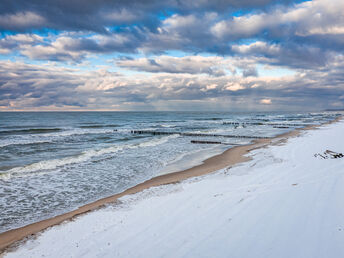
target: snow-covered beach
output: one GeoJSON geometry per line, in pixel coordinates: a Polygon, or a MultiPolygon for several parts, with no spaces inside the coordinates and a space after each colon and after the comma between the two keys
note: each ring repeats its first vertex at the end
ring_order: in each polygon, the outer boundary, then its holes
{"type": "Polygon", "coordinates": [[[117,203],[78,217],[73,220],[50,228],[41,233],[35,238],[27,240],[18,247],[5,253],[5,257],[192,257],[344,257],[344,168],[344,158],[334,158],[327,150],[344,153],[344,122],[340,121],[314,130],[302,131],[298,137],[289,138],[287,142],[256,149],[248,154],[252,160],[211,174],[186,180],[179,183],[150,188],[138,193],[121,197],[117,203]]]}

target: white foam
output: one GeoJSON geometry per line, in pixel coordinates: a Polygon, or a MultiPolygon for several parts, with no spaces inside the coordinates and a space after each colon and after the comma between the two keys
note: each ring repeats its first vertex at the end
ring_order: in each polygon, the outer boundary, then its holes
{"type": "Polygon", "coordinates": [[[113,129],[71,129],[73,130],[69,130],[51,133],[34,134],[22,135],[16,135],[0,140],[0,148],[12,145],[22,145],[42,143],[48,143],[59,140],[62,138],[71,136],[76,135],[81,135],[94,133],[95,134],[105,134],[114,133],[113,129]]]}
{"type": "Polygon", "coordinates": [[[18,175],[22,176],[25,174],[30,174],[44,170],[45,171],[50,171],[63,166],[81,163],[89,160],[94,157],[98,157],[107,154],[115,153],[122,150],[129,149],[139,148],[152,147],[165,143],[169,140],[178,137],[178,135],[172,135],[163,137],[159,138],[155,138],[138,144],[130,144],[120,145],[108,147],[101,149],[92,149],[85,151],[78,155],[74,156],[67,157],[59,159],[45,160],[28,165],[20,167],[16,167],[9,170],[4,173],[0,173],[0,178],[4,180],[8,180],[13,176],[18,175]]]}
{"type": "Polygon", "coordinates": [[[166,136],[161,138],[153,139],[149,141],[144,142],[139,145],[141,147],[153,147],[167,142],[168,140],[179,137],[179,135],[175,134],[177,135],[172,135],[166,136]]]}

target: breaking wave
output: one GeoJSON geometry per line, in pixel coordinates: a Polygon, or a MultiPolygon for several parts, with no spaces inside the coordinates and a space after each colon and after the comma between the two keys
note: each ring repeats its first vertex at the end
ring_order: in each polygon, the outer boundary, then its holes
{"type": "Polygon", "coordinates": [[[12,168],[12,169],[0,173],[0,179],[9,179],[13,176],[22,176],[26,174],[30,174],[44,171],[48,172],[63,166],[77,164],[88,161],[92,158],[102,156],[107,154],[116,153],[122,150],[138,148],[151,147],[166,143],[169,139],[178,137],[178,135],[172,135],[159,138],[154,138],[145,142],[121,145],[108,147],[101,149],[91,149],[83,152],[77,155],[62,158],[58,159],[45,160],[30,164],[25,166],[12,168]]]}

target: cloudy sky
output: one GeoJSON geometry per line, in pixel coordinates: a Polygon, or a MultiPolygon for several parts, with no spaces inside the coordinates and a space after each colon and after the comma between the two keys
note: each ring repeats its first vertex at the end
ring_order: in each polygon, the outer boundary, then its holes
{"type": "Polygon", "coordinates": [[[311,1],[275,0],[63,0],[0,0],[0,111],[21,110],[208,110],[218,111],[315,110],[344,108],[344,0],[315,0],[311,1]]]}

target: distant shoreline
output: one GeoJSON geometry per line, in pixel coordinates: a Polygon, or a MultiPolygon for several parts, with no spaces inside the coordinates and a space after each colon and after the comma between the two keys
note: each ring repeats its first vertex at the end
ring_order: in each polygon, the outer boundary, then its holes
{"type": "Polygon", "coordinates": [[[177,183],[186,179],[211,173],[224,168],[233,166],[249,160],[251,159],[244,155],[255,149],[263,147],[272,144],[282,143],[288,138],[298,136],[303,131],[313,129],[320,126],[336,122],[344,116],[340,116],[335,119],[321,125],[313,125],[302,128],[296,129],[290,132],[286,133],[267,139],[262,139],[254,140],[251,144],[233,147],[220,154],[207,159],[200,165],[184,170],[155,177],[128,189],[122,192],[99,200],[82,206],[75,210],[44,220],[15,229],[10,230],[0,234],[0,250],[1,252],[10,247],[15,243],[33,235],[52,226],[57,225],[65,221],[93,210],[98,209],[107,204],[115,202],[121,197],[127,195],[134,194],[154,186],[177,183]]]}

